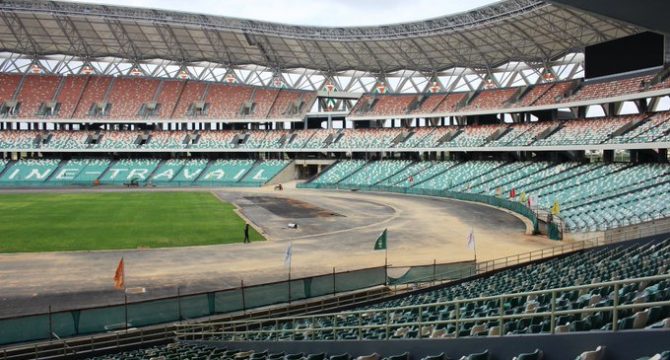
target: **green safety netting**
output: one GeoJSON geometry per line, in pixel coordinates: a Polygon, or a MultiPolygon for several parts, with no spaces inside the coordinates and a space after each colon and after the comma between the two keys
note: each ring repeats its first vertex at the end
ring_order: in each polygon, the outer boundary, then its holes
{"type": "Polygon", "coordinates": [[[410,266],[405,273],[398,277],[393,277],[389,276],[389,284],[393,285],[417,282],[430,282],[435,281],[460,279],[475,274],[475,262],[473,261],[466,262],[417,266],[410,266]]]}

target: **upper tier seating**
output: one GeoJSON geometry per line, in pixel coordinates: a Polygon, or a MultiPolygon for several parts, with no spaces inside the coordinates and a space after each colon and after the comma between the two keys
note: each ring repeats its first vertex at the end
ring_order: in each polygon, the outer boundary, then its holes
{"type": "Polygon", "coordinates": [[[21,81],[22,75],[18,74],[0,74],[0,103],[7,101],[12,100],[15,92],[17,88],[21,81]]]}
{"type": "Polygon", "coordinates": [[[254,103],[254,107],[252,112],[248,115],[242,117],[246,118],[257,119],[267,118],[267,117],[274,102],[278,95],[279,91],[278,89],[256,88],[253,91],[252,99],[254,103]]]}
{"type": "MultiPolygon", "coordinates": [[[[302,118],[310,108],[317,95],[314,91],[292,90],[208,82],[138,77],[116,77],[97,75],[71,75],[67,76],[23,74],[0,74],[0,102],[16,100],[20,103],[18,113],[5,115],[26,118],[36,117],[41,104],[55,99],[60,109],[53,115],[59,118],[85,119],[92,116],[91,109],[94,104],[108,102],[112,107],[102,117],[116,119],[134,119],[140,117],[171,119],[181,119],[194,116],[212,119],[273,119],[302,118]],[[158,109],[154,113],[140,115],[140,109],[145,103],[158,103],[158,109]],[[188,112],[192,105],[201,102],[207,105],[203,112],[188,112]],[[242,108],[248,104],[254,104],[250,113],[243,113],[242,108]],[[303,107],[295,108],[302,101],[303,107]]],[[[462,100],[474,94],[469,92],[410,94],[364,94],[352,111],[351,116],[370,116],[384,118],[401,118],[407,115],[422,115],[452,113],[520,107],[556,105],[578,101],[606,99],[611,97],[669,88],[670,78],[651,86],[647,85],[656,74],[648,74],[622,79],[603,79],[581,83],[575,80],[544,83],[533,86],[515,102],[509,103],[522,88],[518,87],[482,90],[466,106],[462,100]],[[374,99],[377,103],[368,109],[369,102],[374,99]],[[573,95],[566,96],[573,88],[577,89],[573,95]]]]}
{"type": "Polygon", "coordinates": [[[407,113],[409,106],[416,97],[416,95],[388,95],[376,96],[364,95],[359,102],[363,104],[372,99],[377,99],[377,100],[373,108],[369,111],[360,113],[361,115],[372,116],[388,116],[399,115],[407,113]]]}
{"type": "MultiPolygon", "coordinates": [[[[446,95],[444,94],[425,94],[426,98],[421,104],[421,106],[415,109],[408,112],[410,114],[427,114],[432,113],[441,102],[445,99],[446,95]]],[[[414,95],[413,97],[415,98],[418,96],[414,95]]]]}
{"type": "Polygon", "coordinates": [[[300,117],[311,103],[303,103],[301,108],[296,108],[295,105],[302,100],[305,101],[304,96],[306,92],[294,90],[280,90],[267,117],[270,119],[283,119],[300,117]]]}
{"type": "Polygon", "coordinates": [[[202,82],[186,81],[181,91],[181,94],[175,107],[172,117],[176,119],[192,117],[189,111],[194,103],[202,101],[208,84],[202,82]]]}
{"type": "Polygon", "coordinates": [[[494,109],[500,109],[507,106],[506,102],[518,91],[518,88],[506,88],[502,89],[483,90],[466,106],[460,110],[465,111],[472,111],[494,109]]]}
{"type": "Polygon", "coordinates": [[[209,107],[207,117],[215,119],[236,119],[241,118],[240,111],[245,102],[249,101],[253,92],[253,87],[235,85],[221,84],[210,84],[208,89],[206,102],[210,104],[209,107]]]}
{"type": "Polygon", "coordinates": [[[533,105],[543,96],[553,88],[557,84],[553,83],[545,83],[541,84],[533,85],[514,105],[517,107],[524,107],[533,105]]]}
{"type": "Polygon", "coordinates": [[[160,80],[139,78],[116,78],[109,96],[108,102],[111,103],[112,108],[108,117],[127,119],[134,119],[139,117],[139,113],[142,105],[152,101],[160,84],[160,80]]]}
{"type": "Polygon", "coordinates": [[[643,84],[651,79],[655,76],[652,74],[617,80],[610,80],[589,82],[585,82],[579,90],[574,95],[564,99],[563,102],[567,102],[606,98],[638,92],[643,89],[643,84]]]}
{"type": "Polygon", "coordinates": [[[53,99],[55,91],[61,79],[60,77],[55,76],[33,75],[26,75],[21,90],[16,98],[20,103],[20,109],[19,116],[22,118],[36,118],[41,105],[50,101],[53,99]]]}
{"type": "Polygon", "coordinates": [[[434,112],[438,113],[451,112],[456,112],[456,107],[468,94],[464,92],[462,93],[451,93],[446,95],[439,104],[435,107],[434,112]]]}
{"type": "MultiPolygon", "coordinates": [[[[62,87],[55,100],[60,104],[60,108],[58,112],[58,118],[73,118],[78,106],[80,106],[80,100],[85,90],[86,85],[91,77],[88,76],[66,76],[62,87]]],[[[89,111],[87,107],[85,111],[89,111]]]]}
{"type": "MultiPolygon", "coordinates": [[[[103,116],[112,119],[127,119],[148,118],[179,119],[196,116],[212,119],[239,119],[243,118],[256,119],[290,119],[303,118],[316,99],[316,92],[310,91],[266,88],[253,86],[182,80],[135,77],[117,77],[90,75],[79,75],[61,76],[28,74],[25,78],[16,99],[20,104],[17,114],[9,114],[26,118],[37,118],[41,104],[55,100],[59,105],[59,111],[53,115],[60,118],[71,118],[80,119],[95,116],[90,113],[93,104],[108,102],[111,106],[103,116]],[[206,104],[206,109],[201,113],[189,112],[193,105],[199,102],[206,104]],[[150,113],[140,112],[143,106],[154,102],[158,105],[156,110],[150,113]],[[242,114],[243,106],[250,102],[254,103],[252,111],[249,115],[242,114]]],[[[19,74],[0,74],[0,103],[12,100],[24,76],[19,74]]]]}
{"type": "Polygon", "coordinates": [[[90,113],[91,107],[95,104],[101,103],[105,101],[105,96],[114,78],[105,76],[89,76],[86,80],[86,84],[83,93],[81,91],[80,93],[76,109],[72,117],[78,119],[89,118],[91,117],[90,113]]]}
{"type": "MultiPolygon", "coordinates": [[[[539,94],[537,98],[527,105],[523,103],[517,104],[517,106],[540,106],[554,104],[558,103],[563,97],[566,92],[575,85],[575,81],[563,81],[559,82],[553,83],[551,87],[543,89],[546,90],[539,94]]],[[[529,93],[524,99],[528,98],[529,93]]]]}
{"type": "Polygon", "coordinates": [[[156,114],[153,117],[165,119],[176,118],[176,113],[173,117],[173,112],[176,108],[178,100],[182,91],[187,83],[186,81],[172,80],[162,80],[161,83],[156,100],[158,107],[156,114]]]}

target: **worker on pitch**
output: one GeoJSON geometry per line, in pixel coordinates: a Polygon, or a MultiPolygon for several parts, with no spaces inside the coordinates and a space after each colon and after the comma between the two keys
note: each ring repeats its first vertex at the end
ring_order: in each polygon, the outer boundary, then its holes
{"type": "Polygon", "coordinates": [[[244,230],[244,243],[250,243],[249,234],[249,229],[250,227],[248,223],[245,223],[244,230]]]}

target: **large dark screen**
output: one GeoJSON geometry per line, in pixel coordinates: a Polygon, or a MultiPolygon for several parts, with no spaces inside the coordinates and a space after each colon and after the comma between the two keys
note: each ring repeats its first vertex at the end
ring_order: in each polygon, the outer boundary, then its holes
{"type": "Polygon", "coordinates": [[[620,73],[663,65],[664,59],[664,36],[650,32],[647,32],[587,47],[585,50],[585,79],[620,73]]]}

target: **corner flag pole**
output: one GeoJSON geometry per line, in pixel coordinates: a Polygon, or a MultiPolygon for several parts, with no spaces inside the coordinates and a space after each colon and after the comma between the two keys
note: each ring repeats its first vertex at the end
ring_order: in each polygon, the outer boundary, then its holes
{"type": "Polygon", "coordinates": [[[386,243],[385,250],[385,282],[388,283],[388,246],[386,243]]]}
{"type": "Polygon", "coordinates": [[[284,261],[284,265],[288,267],[288,303],[292,302],[291,301],[291,281],[292,259],[292,242],[290,242],[289,245],[286,250],[284,261]]]}
{"type": "Polygon", "coordinates": [[[472,249],[474,253],[474,259],[476,265],[477,259],[476,241],[474,235],[474,230],[472,227],[470,233],[468,236],[468,247],[472,249]]]}
{"type": "Polygon", "coordinates": [[[385,263],[384,267],[385,271],[385,283],[389,282],[388,281],[388,257],[387,234],[387,229],[384,229],[384,230],[379,236],[375,242],[374,246],[374,250],[385,250],[385,263]]]}
{"type": "Polygon", "coordinates": [[[477,254],[476,241],[473,241],[474,253],[474,259],[475,265],[476,267],[477,259],[477,254]]]}

